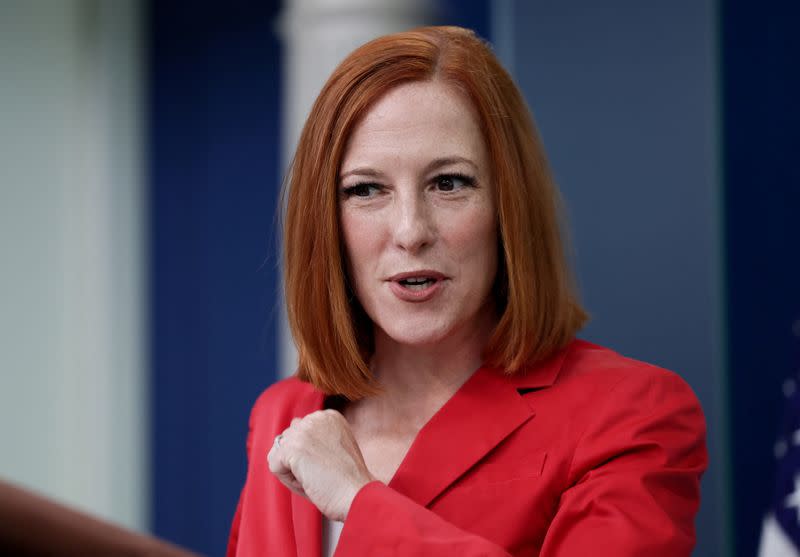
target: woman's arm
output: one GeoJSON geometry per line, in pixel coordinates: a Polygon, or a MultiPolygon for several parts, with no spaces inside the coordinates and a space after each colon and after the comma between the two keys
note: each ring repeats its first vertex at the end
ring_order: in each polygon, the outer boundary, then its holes
{"type": "Polygon", "coordinates": [[[352,504],[337,545],[335,557],[351,557],[367,555],[391,555],[404,556],[409,555],[476,557],[510,557],[510,553],[490,541],[455,526],[430,510],[380,482],[376,481],[368,484],[359,491],[352,504]]]}
{"type": "MultiPolygon", "coordinates": [[[[677,375],[660,372],[627,377],[618,383],[598,405],[591,421],[579,439],[569,471],[569,488],[562,494],[555,516],[548,529],[539,555],[543,557],[624,556],[673,557],[688,556],[694,544],[694,517],[699,505],[699,479],[707,464],[704,419],[699,404],[688,386],[677,375]]],[[[507,551],[487,540],[458,528],[433,512],[379,482],[372,482],[359,491],[351,506],[337,548],[337,557],[373,554],[400,555],[421,555],[506,556],[507,551]]]]}
{"type": "Polygon", "coordinates": [[[596,418],[591,421],[578,442],[568,476],[570,486],[562,495],[556,515],[548,530],[542,550],[541,556],[567,556],[585,554],[588,547],[595,556],[689,556],[695,542],[694,519],[700,503],[700,479],[707,466],[704,416],[695,395],[681,377],[661,371],[658,375],[648,375],[645,381],[633,376],[620,381],[598,408],[596,418]]]}

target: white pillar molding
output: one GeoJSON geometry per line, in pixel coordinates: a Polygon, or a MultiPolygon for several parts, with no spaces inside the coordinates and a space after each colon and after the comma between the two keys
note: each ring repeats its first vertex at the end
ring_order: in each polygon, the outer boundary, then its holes
{"type": "MultiPolygon", "coordinates": [[[[284,89],[283,94],[283,167],[287,168],[309,110],[327,78],[343,58],[361,44],[379,36],[429,24],[434,12],[435,2],[422,0],[288,0],[278,23],[278,31],[283,40],[284,89]]],[[[280,355],[279,360],[280,374],[284,376],[292,374],[296,367],[296,350],[289,331],[284,305],[282,303],[280,355]]]]}

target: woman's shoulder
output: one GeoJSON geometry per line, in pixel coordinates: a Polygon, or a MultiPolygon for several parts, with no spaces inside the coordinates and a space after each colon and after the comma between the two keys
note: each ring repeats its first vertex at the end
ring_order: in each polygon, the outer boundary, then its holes
{"type": "Polygon", "coordinates": [[[266,421],[280,423],[290,423],[292,418],[305,415],[319,408],[324,398],[323,394],[312,385],[293,376],[278,381],[266,388],[258,397],[251,410],[251,428],[255,425],[266,421]]]}
{"type": "Polygon", "coordinates": [[[683,385],[689,388],[687,383],[674,371],[649,363],[619,354],[613,350],[581,339],[576,339],[565,351],[561,368],[559,372],[557,382],[561,384],[574,382],[587,383],[594,383],[605,388],[612,388],[622,383],[633,383],[638,384],[645,383],[661,385],[683,385]]]}
{"type": "Polygon", "coordinates": [[[577,481],[582,475],[600,467],[621,471],[670,469],[673,478],[681,474],[695,483],[707,465],[705,417],[697,397],[687,382],[676,373],[658,366],[620,355],[612,350],[583,341],[576,341],[570,348],[554,387],[563,386],[562,396],[553,398],[570,407],[567,411],[575,426],[576,444],[570,467],[571,481],[577,481]]]}
{"type": "Polygon", "coordinates": [[[633,413],[639,414],[657,409],[672,408],[678,405],[702,416],[700,404],[692,388],[679,374],[659,366],[624,356],[608,348],[582,340],[575,340],[564,350],[560,367],[549,393],[561,403],[574,404],[576,409],[591,407],[595,413],[603,406],[616,413],[619,408],[626,407],[633,413]]]}

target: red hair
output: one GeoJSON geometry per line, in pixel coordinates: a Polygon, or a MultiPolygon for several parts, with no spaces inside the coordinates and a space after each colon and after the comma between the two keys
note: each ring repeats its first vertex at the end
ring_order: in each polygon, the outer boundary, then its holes
{"type": "Polygon", "coordinates": [[[401,84],[416,81],[440,80],[464,94],[474,106],[488,149],[498,213],[499,261],[495,290],[499,320],[484,352],[485,363],[513,373],[542,359],[568,343],[588,318],[579,304],[564,253],[559,227],[559,199],[535,125],[519,90],[488,47],[469,30],[455,27],[428,27],[377,38],[354,51],[333,72],[314,103],[300,138],[289,177],[284,226],[285,290],[289,321],[299,355],[298,376],[325,392],[356,400],[379,391],[367,366],[372,349],[372,324],[349,289],[338,219],[337,192],[338,174],[350,133],[372,105],[389,90],[401,84]]]}

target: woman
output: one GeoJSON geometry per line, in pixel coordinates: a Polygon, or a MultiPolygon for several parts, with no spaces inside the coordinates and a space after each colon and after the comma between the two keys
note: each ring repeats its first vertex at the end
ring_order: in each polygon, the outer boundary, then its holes
{"type": "Polygon", "coordinates": [[[699,479],[706,466],[703,416],[694,394],[678,376],[573,338],[586,319],[571,286],[559,236],[556,193],[539,139],[520,93],[487,47],[470,32],[459,28],[426,28],[377,39],[353,52],[333,73],[310,112],[292,167],[285,222],[286,294],[290,322],[299,353],[298,376],[273,385],[262,394],[252,410],[248,440],[249,470],[233,523],[228,555],[331,555],[405,555],[688,556],[694,543],[693,519],[699,504],[699,479]]]}

